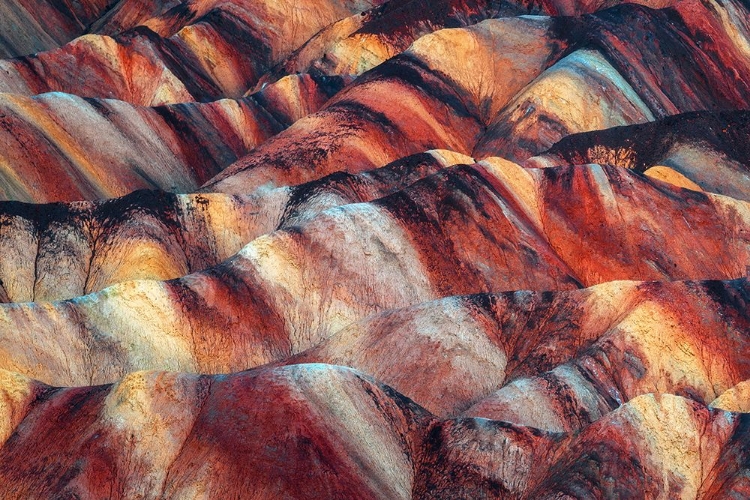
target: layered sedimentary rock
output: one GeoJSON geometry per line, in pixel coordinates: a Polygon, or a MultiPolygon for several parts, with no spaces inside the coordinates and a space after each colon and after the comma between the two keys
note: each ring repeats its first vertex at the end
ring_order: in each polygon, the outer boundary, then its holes
{"type": "Polygon", "coordinates": [[[739,5],[730,2],[722,5],[693,2],[677,2],[674,8],[659,10],[623,5],[591,16],[561,19],[556,28],[569,42],[574,52],[551,67],[494,119],[474,153],[479,157],[491,153],[520,161],[551,146],[568,134],[637,123],[679,113],[700,110],[720,110],[746,107],[750,76],[747,20],[734,18],[741,32],[726,27],[739,5]],[[699,35],[707,40],[696,44],[692,38],[699,35]],[[646,32],[652,38],[643,40],[646,32]]]}
{"type": "Polygon", "coordinates": [[[537,175],[509,162],[501,160],[444,169],[378,201],[333,207],[305,220],[304,216],[291,226],[256,238],[232,258],[215,267],[167,282],[145,281],[126,282],[71,301],[3,306],[1,366],[55,384],[79,384],[88,381],[107,382],[129,370],[161,368],[206,371],[229,371],[277,360],[315,345],[348,324],[374,313],[450,295],[522,289],[562,290],[622,279],[655,280],[692,278],[731,279],[743,276],[750,257],[747,203],[716,195],[685,191],[617,167],[583,166],[537,170],[537,175]],[[35,329],[35,344],[20,342],[26,324],[35,329]],[[565,196],[572,188],[578,194],[576,199],[565,196]],[[102,357],[100,362],[90,363],[89,356],[102,357]]]}
{"type": "Polygon", "coordinates": [[[173,2],[163,2],[159,0],[141,0],[133,2],[119,2],[111,8],[109,2],[101,0],[87,0],[76,2],[41,0],[10,0],[0,5],[0,57],[6,58],[27,55],[33,53],[56,48],[85,33],[90,27],[101,22],[107,17],[120,17],[120,28],[128,28],[136,25],[139,20],[149,17],[148,13],[157,13],[173,2]]]}
{"type": "Polygon", "coordinates": [[[550,293],[520,292],[453,297],[376,315],[348,326],[318,346],[290,359],[287,363],[320,362],[350,366],[374,376],[438,415],[445,416],[461,414],[509,422],[556,432],[579,430],[635,396],[652,392],[680,394],[707,404],[748,377],[746,362],[732,353],[745,351],[743,333],[750,325],[746,310],[748,296],[747,281],[730,282],[686,282],[672,283],[612,282],[579,291],[550,293]],[[393,352],[400,352],[401,363],[389,363],[393,352]]]}
{"type": "Polygon", "coordinates": [[[579,18],[514,17],[488,20],[464,29],[444,30],[422,37],[407,50],[373,69],[331,100],[323,110],[300,121],[218,175],[206,189],[237,193],[270,182],[278,185],[298,183],[347,165],[347,170],[366,169],[421,150],[443,147],[480,158],[499,155],[519,162],[544,151],[567,134],[605,127],[631,124],[698,109],[740,108],[746,105],[750,91],[750,58],[745,57],[749,39],[746,31],[729,30],[731,5],[710,7],[694,2],[683,2],[680,9],[654,10],[640,6],[627,5],[579,18]],[[700,18],[715,41],[703,49],[690,41],[690,26],[700,18]],[[656,32],[648,49],[638,34],[656,32]],[[375,159],[367,143],[383,144],[375,159]],[[706,82],[700,86],[691,85],[695,81],[706,82]]]}
{"type": "Polygon", "coordinates": [[[747,140],[750,135],[750,112],[746,111],[710,113],[706,112],[688,113],[645,124],[572,135],[566,137],[544,153],[526,160],[525,165],[531,167],[542,167],[566,164],[603,163],[636,170],[658,179],[694,190],[703,190],[726,195],[743,200],[749,200],[750,190],[748,172],[750,168],[750,145],[747,140]]]}
{"type": "Polygon", "coordinates": [[[0,61],[0,368],[0,498],[50,498],[743,498],[748,496],[750,375],[747,340],[750,329],[750,127],[750,13],[744,1],[540,1],[424,0],[271,2],[213,0],[51,3],[16,0],[0,8],[0,54],[25,56],[0,61]]]}
{"type": "Polygon", "coordinates": [[[552,433],[498,421],[465,418],[441,421],[396,392],[349,368],[304,364],[286,368],[260,369],[224,377],[214,377],[152,372],[136,372],[114,385],[72,389],[55,389],[3,373],[4,380],[21,393],[14,403],[20,425],[0,449],[0,491],[7,498],[43,497],[53,495],[127,497],[198,497],[218,494],[230,498],[291,496],[297,498],[449,498],[494,497],[552,498],[585,492],[602,496],[654,496],[662,494],[694,498],[744,494],[747,455],[739,443],[747,441],[747,415],[711,410],[697,402],[675,395],[641,395],[595,422],[579,434],[552,433]],[[299,490],[299,477],[307,478],[305,490],[299,490]],[[32,466],[48,464],[39,474],[32,466]]]}
{"type": "Polygon", "coordinates": [[[323,29],[282,62],[278,64],[262,78],[265,82],[291,73],[308,72],[319,74],[339,75],[343,74],[360,75],[405,50],[419,37],[440,29],[464,27],[492,17],[501,17],[529,13],[535,10],[521,2],[501,2],[481,0],[442,0],[436,1],[413,0],[402,2],[389,2],[359,14],[341,20],[323,29]]]}
{"type": "Polygon", "coordinates": [[[299,495],[299,486],[291,477],[310,475],[303,495],[309,498],[409,498],[413,479],[412,456],[429,414],[400,395],[351,369],[321,365],[301,365],[295,367],[242,373],[225,378],[163,373],[134,373],[113,386],[62,390],[29,384],[27,397],[34,400],[25,407],[26,415],[21,425],[29,431],[23,435],[16,433],[6,441],[0,454],[0,492],[6,497],[39,497],[51,495],[138,497],[188,497],[216,495],[232,498],[246,497],[250,492],[260,498],[299,495]],[[32,481],[20,483],[14,479],[32,472],[19,461],[21,455],[28,457],[27,465],[53,460],[56,464],[32,481]],[[49,446],[36,438],[54,434],[57,446],[49,446]],[[69,422],[64,428],[47,425],[56,419],[69,422]],[[338,448],[345,443],[355,444],[344,451],[338,448]],[[68,461],[59,461],[60,455],[68,456],[68,461]]]}
{"type": "Polygon", "coordinates": [[[67,299],[98,290],[118,282],[139,279],[170,279],[217,265],[241,249],[246,242],[278,228],[295,224],[329,208],[350,203],[371,201],[394,192],[424,177],[456,163],[473,163],[473,159],[447,151],[434,151],[404,158],[374,171],[354,175],[336,174],[299,186],[260,191],[251,195],[240,196],[219,194],[174,195],[161,192],[139,191],[117,199],[98,202],[59,203],[33,206],[14,202],[0,203],[0,247],[6,257],[0,264],[0,280],[3,286],[3,301],[19,302],[67,299]]]}
{"type": "Polygon", "coordinates": [[[0,138],[5,146],[0,153],[1,198],[38,203],[56,201],[91,200],[122,196],[139,189],[160,189],[176,192],[191,192],[259,144],[308,114],[317,110],[346,83],[342,78],[293,75],[241,99],[224,99],[207,103],[189,103],[151,107],[135,106],[122,101],[107,99],[85,99],[71,94],[51,93],[30,97],[0,93],[0,138]]]}
{"type": "Polygon", "coordinates": [[[70,92],[85,97],[114,98],[145,106],[240,96],[255,83],[263,72],[287,55],[320,29],[341,18],[373,6],[369,1],[294,2],[248,1],[228,2],[211,0],[180,3],[165,13],[117,36],[86,34],[57,49],[16,59],[0,62],[0,91],[28,95],[52,91],[70,92]],[[263,30],[268,24],[276,29],[263,30]]]}

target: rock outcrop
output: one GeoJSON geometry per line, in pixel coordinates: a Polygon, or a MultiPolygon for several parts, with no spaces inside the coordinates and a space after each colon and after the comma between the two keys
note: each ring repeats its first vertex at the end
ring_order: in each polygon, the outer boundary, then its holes
{"type": "Polygon", "coordinates": [[[750,11],[745,0],[551,1],[417,0],[139,0],[131,2],[11,0],[0,8],[0,182],[0,498],[13,499],[72,498],[384,499],[739,498],[750,496],[750,345],[750,11]]]}

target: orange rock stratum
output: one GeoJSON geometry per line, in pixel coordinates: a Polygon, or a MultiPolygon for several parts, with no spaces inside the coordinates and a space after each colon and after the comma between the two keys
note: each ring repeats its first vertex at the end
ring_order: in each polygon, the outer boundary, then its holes
{"type": "Polygon", "coordinates": [[[736,0],[0,0],[0,499],[342,499],[750,499],[750,2],[736,0]]]}

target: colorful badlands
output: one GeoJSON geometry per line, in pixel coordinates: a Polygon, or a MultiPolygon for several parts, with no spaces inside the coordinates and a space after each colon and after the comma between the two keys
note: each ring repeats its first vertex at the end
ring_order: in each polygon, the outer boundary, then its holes
{"type": "Polygon", "coordinates": [[[746,0],[303,0],[5,0],[0,6],[0,249],[0,499],[469,499],[750,498],[750,3],[746,0]]]}

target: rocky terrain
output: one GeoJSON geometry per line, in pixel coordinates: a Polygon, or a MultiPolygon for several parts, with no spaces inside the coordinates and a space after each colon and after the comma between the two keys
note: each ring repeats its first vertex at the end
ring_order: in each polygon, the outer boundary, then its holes
{"type": "Polygon", "coordinates": [[[9,0],[0,7],[0,261],[0,499],[277,499],[468,499],[749,498],[750,490],[750,4],[745,0],[515,0],[120,0],[9,0]]]}

